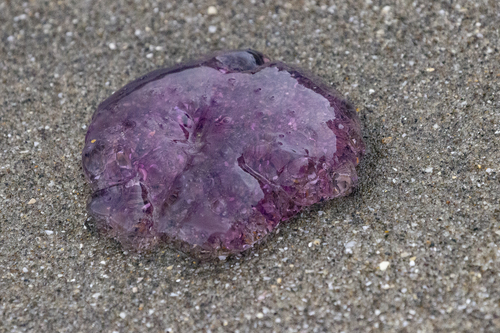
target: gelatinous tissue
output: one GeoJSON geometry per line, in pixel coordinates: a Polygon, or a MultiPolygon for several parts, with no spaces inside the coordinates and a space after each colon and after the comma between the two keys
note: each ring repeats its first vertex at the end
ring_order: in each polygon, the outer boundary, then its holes
{"type": "Polygon", "coordinates": [[[163,244],[201,258],[209,258],[239,253],[251,247],[279,225],[310,205],[350,193],[357,183],[356,166],[364,153],[359,121],[353,106],[341,97],[329,86],[284,63],[270,60],[255,50],[223,52],[172,68],[156,70],[128,84],[99,105],[89,126],[82,155],[83,168],[93,192],[88,204],[88,209],[99,230],[116,239],[126,248],[147,249],[163,244]]]}

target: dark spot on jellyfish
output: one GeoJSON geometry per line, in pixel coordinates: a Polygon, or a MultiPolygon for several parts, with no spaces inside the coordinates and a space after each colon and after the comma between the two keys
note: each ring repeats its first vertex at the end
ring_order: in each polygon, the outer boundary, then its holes
{"type": "Polygon", "coordinates": [[[237,72],[248,71],[253,69],[264,64],[263,56],[259,52],[251,50],[245,51],[234,51],[219,55],[216,58],[220,63],[222,67],[237,72]]]}
{"type": "Polygon", "coordinates": [[[132,120],[128,119],[127,119],[123,122],[123,126],[125,130],[132,129],[136,126],[136,122],[132,120]]]}

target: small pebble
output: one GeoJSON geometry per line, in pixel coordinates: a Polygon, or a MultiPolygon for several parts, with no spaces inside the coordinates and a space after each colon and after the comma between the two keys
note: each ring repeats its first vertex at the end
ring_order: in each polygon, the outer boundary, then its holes
{"type": "Polygon", "coordinates": [[[218,12],[216,7],[214,6],[209,6],[207,10],[207,14],[210,15],[216,15],[218,12]]]}
{"type": "Polygon", "coordinates": [[[386,261],[384,261],[380,263],[379,266],[379,267],[381,271],[385,271],[390,265],[390,262],[386,261]]]}

